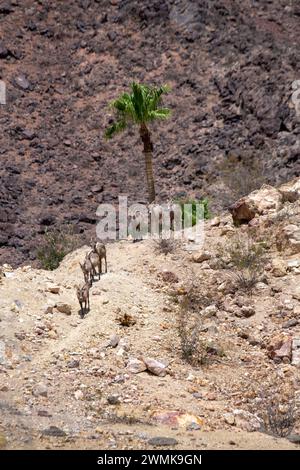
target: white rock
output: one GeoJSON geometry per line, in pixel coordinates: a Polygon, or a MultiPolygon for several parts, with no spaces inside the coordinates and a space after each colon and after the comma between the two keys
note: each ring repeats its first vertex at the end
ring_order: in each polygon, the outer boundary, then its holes
{"type": "Polygon", "coordinates": [[[126,351],[121,347],[116,350],[116,355],[119,357],[125,356],[124,355],[126,351]]]}
{"type": "Polygon", "coordinates": [[[48,391],[47,387],[44,383],[40,382],[41,383],[36,384],[33,389],[32,392],[34,396],[40,396],[47,397],[48,391]]]}
{"type": "Polygon", "coordinates": [[[74,392],[74,396],[76,400],[80,400],[82,399],[84,395],[82,391],[83,390],[77,390],[74,392]]]}
{"type": "Polygon", "coordinates": [[[146,366],[149,371],[155,375],[162,377],[166,375],[166,370],[167,366],[164,364],[152,358],[147,357],[143,357],[142,359],[146,366]]]}
{"type": "Polygon", "coordinates": [[[213,227],[218,226],[220,223],[221,222],[220,217],[217,216],[213,218],[210,222],[210,226],[213,227]]]}
{"type": "Polygon", "coordinates": [[[207,317],[215,316],[218,311],[218,309],[216,305],[209,305],[211,306],[207,306],[203,311],[207,317]]]}
{"type": "Polygon", "coordinates": [[[225,422],[230,425],[234,425],[235,423],[235,417],[233,413],[225,413],[223,417],[224,417],[225,422]]]}
{"type": "Polygon", "coordinates": [[[130,358],[127,364],[127,370],[130,372],[136,374],[145,371],[147,368],[144,362],[138,359],[134,358],[130,358]]]}

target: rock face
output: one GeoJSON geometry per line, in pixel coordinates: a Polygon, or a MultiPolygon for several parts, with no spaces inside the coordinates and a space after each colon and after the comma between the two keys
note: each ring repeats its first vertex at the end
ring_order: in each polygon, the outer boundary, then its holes
{"type": "MultiPolygon", "coordinates": [[[[49,2],[35,2],[24,0],[2,8],[3,24],[0,49],[1,79],[6,78],[8,103],[1,107],[1,124],[5,131],[1,138],[0,201],[0,262],[8,261],[16,265],[34,260],[47,224],[53,228],[71,224],[81,241],[95,234],[96,208],[102,202],[118,203],[118,193],[127,192],[134,202],[147,197],[142,157],[142,147],[136,133],[128,133],[121,146],[118,139],[108,143],[103,138],[103,129],[111,117],[106,105],[133,80],[151,82],[154,73],[156,83],[170,83],[172,91],[165,101],[173,110],[173,118],[153,133],[158,200],[165,200],[169,197],[207,195],[216,207],[225,208],[235,200],[264,183],[284,182],[299,174],[299,122],[291,96],[299,58],[300,25],[296,5],[288,6],[279,1],[254,3],[249,0],[214,0],[197,2],[190,0],[160,0],[84,1],[54,2],[55,18],[49,13],[49,2]],[[223,178],[232,157],[237,161],[231,174],[234,182],[243,186],[242,194],[230,196],[230,202],[224,201],[223,178]],[[266,164],[268,170],[253,177],[247,170],[249,164],[266,164]],[[136,149],[137,159],[131,159],[132,148],[136,149]]],[[[242,219],[249,220],[254,216],[251,207],[244,207],[242,219]]]]}

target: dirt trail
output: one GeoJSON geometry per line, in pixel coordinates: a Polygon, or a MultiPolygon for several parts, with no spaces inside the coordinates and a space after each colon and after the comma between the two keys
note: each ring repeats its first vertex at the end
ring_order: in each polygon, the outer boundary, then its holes
{"type": "MultiPolygon", "coordinates": [[[[235,319],[220,311],[217,316],[209,319],[203,332],[208,342],[211,337],[221,341],[227,356],[218,358],[207,366],[193,367],[181,359],[176,306],[169,291],[184,285],[190,275],[197,276],[205,282],[213,282],[215,271],[196,263],[191,264],[192,254],[178,248],[173,255],[156,254],[154,242],[146,241],[134,244],[128,241],[108,245],[108,273],[101,276],[101,280],[94,283],[91,292],[91,311],[81,320],[74,286],[83,279],[79,264],[88,248],[84,247],[67,256],[56,271],[51,273],[24,267],[7,274],[0,285],[1,315],[1,339],[5,346],[4,366],[0,371],[0,431],[6,436],[8,448],[153,448],[148,439],[159,436],[174,438],[178,449],[269,448],[291,449],[298,447],[285,439],[278,439],[258,432],[248,432],[242,427],[229,425],[223,418],[235,408],[243,409],[244,378],[264,368],[272,370],[273,366],[263,350],[241,343],[235,328],[260,326],[270,320],[264,306],[271,300],[256,296],[257,314],[249,319],[235,319]],[[168,374],[163,378],[147,373],[133,374],[125,367],[129,359],[143,357],[155,358],[167,365],[168,374]],[[186,425],[161,423],[154,418],[158,414],[164,414],[175,410],[181,413],[186,421],[186,425]],[[48,314],[46,309],[58,302],[67,303],[71,308],[73,314],[67,315],[54,309],[48,314]],[[116,318],[126,312],[137,321],[132,327],[122,327],[116,318]],[[162,275],[167,272],[178,278],[175,283],[162,281],[162,275]],[[64,436],[47,436],[50,426],[56,426],[64,436]],[[114,335],[119,336],[119,343],[115,348],[106,346],[114,335]],[[60,287],[59,295],[48,291],[49,282],[60,287]],[[190,415],[200,424],[189,424],[190,415]],[[75,360],[79,362],[73,367],[71,363],[75,360]]],[[[292,367],[286,364],[279,367],[291,371],[292,367]]]]}

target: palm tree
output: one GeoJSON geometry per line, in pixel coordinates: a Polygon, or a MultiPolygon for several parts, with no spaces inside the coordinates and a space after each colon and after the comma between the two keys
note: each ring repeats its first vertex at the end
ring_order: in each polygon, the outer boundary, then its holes
{"type": "Polygon", "coordinates": [[[169,91],[168,86],[152,87],[136,83],[131,83],[131,94],[124,93],[110,104],[115,113],[116,120],[106,129],[105,136],[108,139],[121,132],[131,125],[138,125],[140,136],[144,147],[143,151],[145,159],[148,191],[150,204],[154,201],[156,197],[152,163],[153,145],[151,139],[151,135],[148,126],[152,121],[166,119],[170,114],[170,110],[166,108],[160,107],[162,94],[169,91]]]}

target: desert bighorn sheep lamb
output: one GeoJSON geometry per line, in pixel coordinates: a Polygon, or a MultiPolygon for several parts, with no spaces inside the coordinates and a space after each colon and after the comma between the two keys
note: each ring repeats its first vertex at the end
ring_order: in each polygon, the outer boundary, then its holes
{"type": "Polygon", "coordinates": [[[89,259],[89,255],[87,254],[85,258],[84,263],[79,263],[82,271],[84,275],[84,279],[86,283],[92,281],[93,281],[95,270],[91,260],[89,259]]]}
{"type": "Polygon", "coordinates": [[[90,310],[89,293],[90,288],[92,284],[91,280],[87,282],[81,287],[76,286],[77,293],[77,297],[80,305],[81,312],[81,318],[83,318],[85,313],[90,310]]]}

